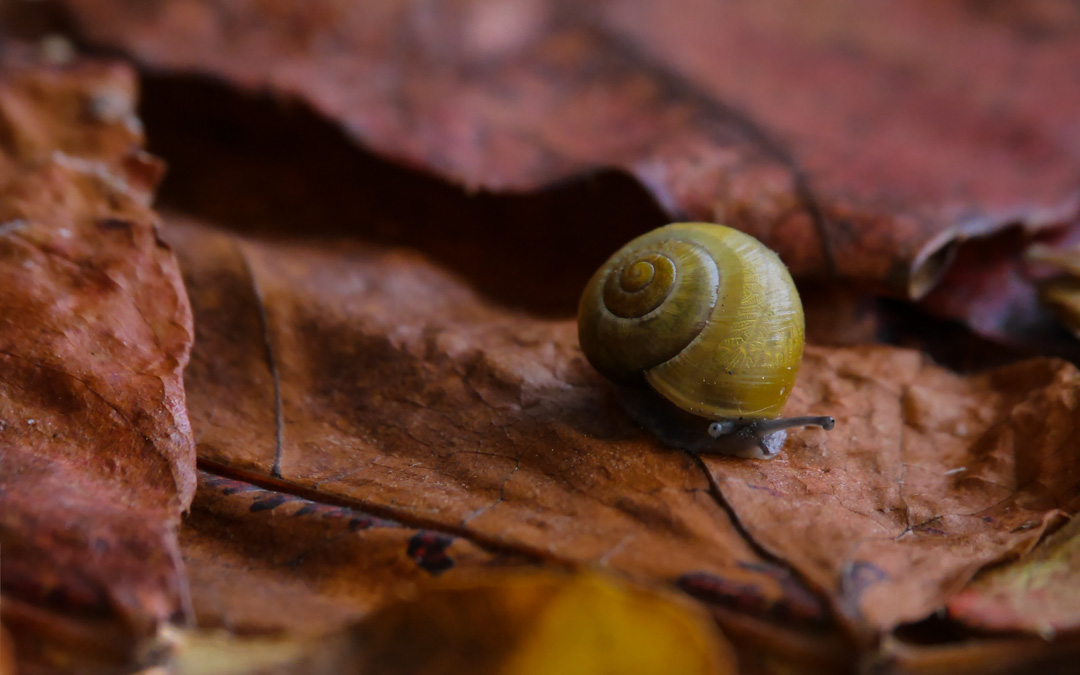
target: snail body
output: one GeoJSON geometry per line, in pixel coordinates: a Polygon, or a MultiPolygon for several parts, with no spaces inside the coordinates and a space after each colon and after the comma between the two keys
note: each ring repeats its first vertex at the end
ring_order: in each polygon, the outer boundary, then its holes
{"type": "Polygon", "coordinates": [[[675,223],[644,234],[620,249],[595,273],[583,293],[579,307],[579,340],[586,358],[603,375],[623,384],[624,404],[636,418],[665,441],[694,451],[769,457],[779,452],[789,427],[810,424],[831,428],[832,418],[778,419],[795,382],[803,351],[805,329],[801,300],[787,269],[776,254],[754,238],[730,227],[705,223],[675,223]]]}

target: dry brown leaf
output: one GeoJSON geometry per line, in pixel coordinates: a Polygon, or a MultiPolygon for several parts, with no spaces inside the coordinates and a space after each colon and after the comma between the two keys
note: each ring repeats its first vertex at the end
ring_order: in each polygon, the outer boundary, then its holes
{"type": "MultiPolygon", "coordinates": [[[[233,134],[191,138],[173,130],[203,174],[177,202],[212,218],[169,217],[197,318],[197,347],[184,381],[204,474],[181,538],[198,622],[242,634],[279,634],[286,648],[366,615],[380,603],[436,575],[459,580],[474,570],[521,564],[608,569],[643,583],[672,585],[706,604],[739,645],[742,669],[752,672],[836,672],[870,656],[880,672],[1009,672],[1038,663],[1066,664],[1074,644],[1027,641],[920,646],[881,636],[946,606],[968,627],[1069,631],[1072,605],[1037,603],[1029,572],[1049,560],[1051,578],[1068,578],[1068,548],[1054,547],[967,584],[986,565],[1028,554],[1046,530],[1080,507],[1079,377],[1070,365],[1043,358],[968,377],[949,373],[917,352],[890,348],[810,349],[788,413],[834,414],[836,431],[796,431],[784,456],[770,463],[694,457],[662,447],[632,424],[578,350],[575,326],[495,306],[474,289],[521,307],[562,310],[595,253],[659,216],[629,199],[560,221],[544,235],[528,233],[583,202],[580,185],[523,197],[471,197],[373,160],[354,173],[348,148],[326,160],[302,138],[239,147],[237,163],[217,162],[233,134]],[[416,252],[373,244],[405,241],[466,276],[463,282],[416,252]],[[582,241],[559,259],[565,234],[582,241]]],[[[889,5],[681,2],[676,12],[633,0],[612,0],[589,8],[527,0],[383,3],[376,5],[66,0],[84,31],[158,68],[213,74],[244,89],[282,92],[307,102],[373,149],[474,187],[519,191],[607,166],[633,172],[670,211],[725,220],[765,238],[802,274],[833,274],[916,297],[932,286],[955,241],[1020,221],[1025,236],[1075,211],[1077,97],[1065,93],[1080,23],[1056,25],[1029,8],[1007,16],[968,5],[889,5]],[[1008,78],[973,77],[973,53],[1008,78]]],[[[132,108],[132,75],[123,67],[77,64],[25,76],[10,67],[0,75],[0,313],[0,356],[10,362],[0,373],[0,536],[5,552],[4,619],[30,660],[67,666],[80,659],[132,661],[136,641],[185,609],[174,527],[195,486],[179,376],[192,337],[183,290],[145,204],[161,167],[143,156],[132,108]]],[[[823,300],[821,332],[858,343],[880,330],[853,295],[823,300]]],[[[1003,323],[1002,298],[974,291],[958,315],[1003,323]]],[[[1014,264],[998,241],[981,270],[1014,264]]],[[[633,190],[630,181],[607,174],[601,195],[633,190]]]]}
{"type": "Polygon", "coordinates": [[[171,251],[155,236],[153,215],[113,184],[122,179],[105,167],[62,155],[0,186],[0,370],[0,539],[4,553],[4,594],[73,615],[112,617],[138,637],[152,636],[158,623],[182,613],[185,593],[174,532],[181,512],[189,505],[194,488],[194,456],[180,376],[192,338],[190,310],[171,251]]]}
{"type": "Polygon", "coordinates": [[[123,110],[132,110],[132,73],[119,66],[38,67],[27,73],[18,59],[0,75],[0,110],[9,133],[0,134],[0,363],[0,544],[3,548],[3,620],[20,644],[20,657],[64,668],[94,660],[128,662],[164,621],[183,616],[187,598],[174,530],[195,489],[194,454],[180,377],[193,337],[190,310],[173,254],[155,235],[156,216],[145,206],[160,166],[130,152],[139,138],[121,121],[85,117],[104,89],[123,110]]]}
{"type": "MultiPolygon", "coordinates": [[[[535,565],[541,561],[505,550],[485,550],[466,539],[437,531],[412,529],[352,508],[308,499],[203,472],[191,515],[185,520],[180,539],[192,590],[193,603],[199,626],[223,628],[238,636],[293,636],[286,644],[296,646],[295,640],[310,641],[310,634],[338,630],[369,613],[374,607],[432,579],[474,578],[480,573],[510,566],[535,565]]],[[[804,672],[834,673],[851,659],[845,642],[824,626],[814,627],[795,620],[788,628],[759,615],[762,603],[753,589],[698,574],[684,588],[709,605],[719,624],[735,638],[740,660],[752,672],[779,673],[796,666],[804,672]]],[[[262,481],[295,491],[297,486],[264,477],[262,481]]],[[[308,492],[314,500],[327,499],[327,495],[308,492]]]]}
{"type": "Polygon", "coordinates": [[[1076,120],[1080,104],[1072,79],[1078,53],[1075,23],[1049,21],[1035,8],[1003,15],[972,3],[869,4],[846,1],[726,3],[686,0],[675,4],[617,0],[589,5],[518,0],[398,1],[375,4],[238,2],[227,5],[199,0],[66,0],[81,30],[96,43],[123,48],[149,67],[217,76],[243,88],[286,94],[307,102],[379,153],[440,174],[469,187],[522,191],[603,167],[619,167],[639,177],[671,214],[724,222],[751,232],[778,250],[797,274],[835,275],[918,298],[937,282],[953,243],[1017,221],[1036,229],[1072,216],[1077,208],[1076,120]]]}
{"type": "Polygon", "coordinates": [[[800,435],[775,462],[741,462],[712,457],[706,461],[714,480],[752,539],[799,570],[816,587],[833,597],[837,611],[854,625],[887,630],[902,622],[916,621],[934,612],[984,565],[1031,548],[1048,525],[1080,506],[1080,430],[1076,423],[1080,401],[1080,376],[1072,365],[1057,361],[1033,360],[964,378],[933,365],[920,353],[874,346],[847,350],[809,349],[792,403],[796,410],[808,409],[837,417],[835,432],[800,435]]]}
{"type": "Polygon", "coordinates": [[[890,348],[809,349],[789,413],[836,415],[836,431],[804,430],[794,435],[784,456],[769,463],[707,458],[704,463],[752,546],[709,490],[698,462],[638,432],[615,403],[611,388],[582,362],[572,322],[541,321],[488,306],[466,287],[414,255],[343,241],[321,245],[296,240],[268,243],[215,232],[174,217],[169,231],[184,268],[201,332],[186,383],[201,456],[206,460],[289,490],[341,500],[400,520],[550,560],[607,566],[641,579],[668,581],[715,605],[813,627],[829,616],[799,580],[827,597],[854,633],[871,635],[934,613],[983,566],[1032,547],[1046,527],[1078,507],[1080,438],[1074,425],[1080,379],[1072,365],[1036,359],[975,376],[954,375],[913,351],[890,348]]]}
{"type": "Polygon", "coordinates": [[[662,579],[750,611],[814,624],[828,621],[820,604],[782,567],[762,558],[735,529],[692,458],[660,447],[629,424],[610,392],[580,357],[573,324],[540,321],[490,308],[470,290],[414,254],[343,242],[328,246],[259,244],[175,219],[166,233],[179,254],[197,318],[197,346],[184,380],[201,459],[256,478],[280,480],[284,489],[309,491],[417,526],[465,536],[480,544],[556,561],[608,566],[644,579],[662,579]]]}

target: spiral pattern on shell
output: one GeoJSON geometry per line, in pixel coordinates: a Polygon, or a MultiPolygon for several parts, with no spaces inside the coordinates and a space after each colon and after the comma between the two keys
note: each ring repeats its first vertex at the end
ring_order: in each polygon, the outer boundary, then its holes
{"type": "Polygon", "coordinates": [[[714,224],[688,223],[670,225],[638,237],[621,249],[598,270],[585,289],[579,308],[579,341],[588,360],[600,372],[613,380],[630,381],[645,378],[658,393],[687,411],[710,418],[761,418],[778,416],[792,388],[802,354],[804,335],[802,307],[790,275],[775,253],[751,237],[733,229],[714,224]]]}
{"type": "Polygon", "coordinates": [[[640,373],[671,359],[686,347],[704,328],[717,298],[719,271],[709,252],[691,243],[671,239],[654,241],[643,247],[626,247],[601,269],[602,280],[596,280],[602,291],[597,306],[582,307],[581,319],[585,329],[580,332],[585,353],[598,355],[594,365],[604,374],[615,379],[623,379],[629,374],[640,373]]]}

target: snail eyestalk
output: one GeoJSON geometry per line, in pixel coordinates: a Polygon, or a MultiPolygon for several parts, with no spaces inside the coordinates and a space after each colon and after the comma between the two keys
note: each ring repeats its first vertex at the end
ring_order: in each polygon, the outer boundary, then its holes
{"type": "Polygon", "coordinates": [[[801,416],[798,417],[743,421],[730,421],[714,422],[709,425],[708,432],[712,438],[719,438],[724,435],[733,433],[741,426],[751,427],[759,433],[766,434],[791,428],[811,426],[818,426],[825,430],[833,430],[836,421],[830,416],[801,416]]]}
{"type": "Polygon", "coordinates": [[[835,419],[831,416],[801,416],[789,418],[780,418],[772,420],[764,420],[758,423],[759,430],[769,431],[796,427],[817,426],[827,431],[832,430],[835,425],[835,419]]]}
{"type": "Polygon", "coordinates": [[[723,454],[755,459],[770,459],[779,454],[787,437],[787,429],[808,426],[818,426],[826,430],[832,430],[836,421],[830,416],[801,416],[791,418],[719,420],[709,424],[706,434],[713,439],[714,447],[697,450],[702,454],[723,454]]]}

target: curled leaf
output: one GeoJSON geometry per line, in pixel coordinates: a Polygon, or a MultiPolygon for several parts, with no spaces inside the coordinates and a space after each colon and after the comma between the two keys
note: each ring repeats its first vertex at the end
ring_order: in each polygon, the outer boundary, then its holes
{"type": "Polygon", "coordinates": [[[122,121],[85,118],[85,107],[105,87],[124,110],[131,109],[133,75],[121,66],[80,65],[24,70],[17,64],[0,72],[0,112],[10,132],[0,136],[0,545],[3,549],[3,619],[20,643],[19,657],[64,669],[72,663],[128,663],[144,656],[162,622],[185,617],[187,598],[175,530],[193,495],[195,458],[180,377],[193,338],[190,310],[174,257],[155,232],[156,216],[145,206],[159,166],[139,155],[126,154],[138,138],[122,121]]]}

